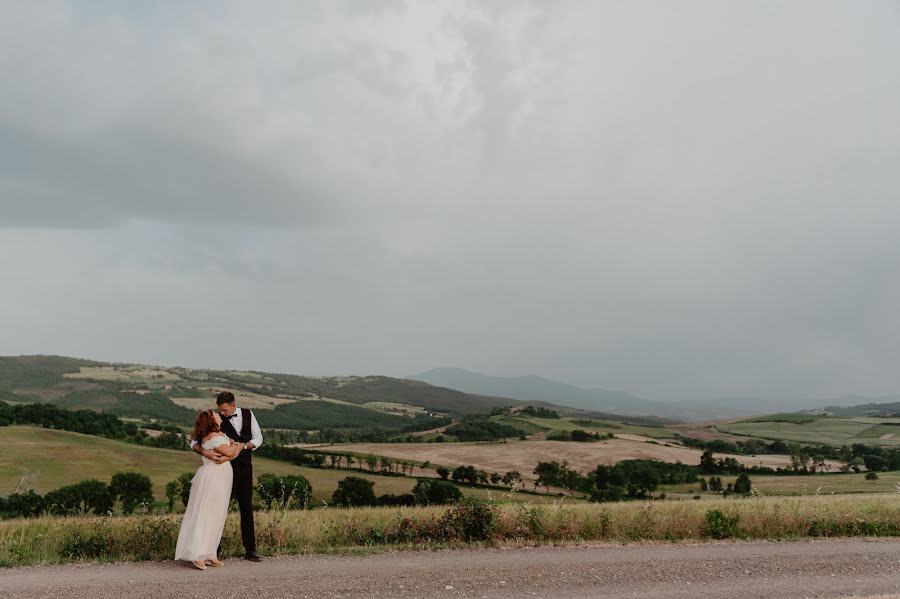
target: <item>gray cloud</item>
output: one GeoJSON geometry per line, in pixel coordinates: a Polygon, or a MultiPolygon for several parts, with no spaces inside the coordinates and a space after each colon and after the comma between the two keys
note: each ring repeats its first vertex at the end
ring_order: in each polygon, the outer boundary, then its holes
{"type": "Polygon", "coordinates": [[[692,3],[572,2],[378,3],[270,3],[265,11],[238,1],[199,7],[10,3],[0,30],[0,271],[11,284],[2,301],[0,353],[55,352],[112,359],[319,373],[378,371],[399,376],[442,364],[504,374],[529,372],[666,399],[755,394],[770,397],[897,392],[900,281],[899,164],[900,11],[890,2],[692,3]]]}

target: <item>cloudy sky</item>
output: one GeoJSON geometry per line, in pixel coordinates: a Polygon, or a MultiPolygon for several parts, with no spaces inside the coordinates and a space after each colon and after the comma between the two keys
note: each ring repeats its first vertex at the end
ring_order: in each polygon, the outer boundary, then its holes
{"type": "Polygon", "coordinates": [[[0,354],[54,353],[107,360],[319,374],[407,374],[450,365],[501,375],[534,373],[586,386],[618,388],[659,400],[727,396],[794,397],[900,393],[900,4],[894,1],[423,2],[382,0],[303,2],[0,1],[0,354]]]}

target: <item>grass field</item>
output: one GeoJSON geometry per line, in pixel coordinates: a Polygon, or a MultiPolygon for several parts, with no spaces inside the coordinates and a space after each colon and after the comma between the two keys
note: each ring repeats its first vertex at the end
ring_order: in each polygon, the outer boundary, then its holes
{"type": "MultiPolygon", "coordinates": [[[[850,496],[836,497],[817,497],[722,499],[707,501],[664,501],[603,504],[502,505],[482,510],[485,526],[473,526],[464,513],[454,508],[372,508],[258,512],[255,522],[259,551],[267,555],[381,550],[389,548],[415,549],[480,545],[513,546],[575,542],[696,541],[714,538],[762,539],[787,539],[836,536],[900,536],[900,504],[895,497],[850,496]],[[710,520],[711,510],[717,510],[720,517],[710,520]]],[[[92,517],[0,521],[0,566],[83,561],[160,560],[172,559],[180,521],[178,515],[104,518],[92,517]]],[[[222,542],[223,558],[241,553],[238,515],[229,515],[222,542]]]]}
{"type": "Polygon", "coordinates": [[[893,422],[897,419],[849,418],[815,417],[806,416],[798,421],[787,421],[791,415],[784,415],[777,419],[773,417],[748,420],[720,425],[719,430],[732,434],[763,438],[770,440],[781,440],[805,443],[838,446],[860,443],[871,445],[900,446],[900,426],[884,424],[886,422],[893,422]]]}
{"type": "MultiPolygon", "coordinates": [[[[107,482],[115,472],[124,471],[140,472],[149,476],[153,482],[155,497],[164,501],[165,485],[185,472],[194,472],[200,466],[200,457],[191,452],[152,448],[70,432],[22,426],[1,428],[0,455],[0,497],[13,492],[24,471],[34,473],[31,488],[41,494],[60,487],[92,478],[107,482]]],[[[415,478],[379,476],[356,470],[307,468],[264,458],[254,458],[254,472],[256,476],[267,473],[282,475],[301,474],[309,480],[313,488],[313,501],[329,500],[339,481],[348,476],[357,476],[374,481],[376,495],[410,493],[415,483],[415,478]]],[[[464,494],[515,502],[532,501],[542,502],[553,501],[553,497],[462,487],[464,494]]]]}
{"type": "MultiPolygon", "coordinates": [[[[867,481],[864,474],[832,474],[797,476],[751,476],[752,485],[763,495],[783,496],[788,495],[821,495],[863,493],[893,493],[899,501],[898,486],[900,483],[900,472],[879,473],[878,481],[867,481]]],[[[679,485],[667,485],[658,490],[666,493],[693,494],[699,493],[699,483],[679,485]]],[[[724,485],[735,482],[736,476],[721,476],[724,485]]]]}

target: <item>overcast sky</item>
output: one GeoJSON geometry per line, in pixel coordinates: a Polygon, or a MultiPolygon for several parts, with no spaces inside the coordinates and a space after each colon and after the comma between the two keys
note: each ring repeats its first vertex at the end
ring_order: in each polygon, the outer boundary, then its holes
{"type": "Polygon", "coordinates": [[[895,1],[469,2],[362,0],[355,2],[68,2],[0,1],[0,354],[53,353],[106,360],[300,373],[408,375],[437,366],[458,366],[501,376],[533,373],[582,385],[622,389],[657,400],[727,396],[803,397],[900,393],[900,3],[895,1]]]}

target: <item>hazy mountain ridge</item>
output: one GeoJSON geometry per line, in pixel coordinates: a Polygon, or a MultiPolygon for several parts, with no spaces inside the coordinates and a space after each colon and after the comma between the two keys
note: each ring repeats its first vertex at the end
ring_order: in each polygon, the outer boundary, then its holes
{"type": "MultiPolygon", "coordinates": [[[[565,405],[584,410],[592,410],[619,414],[625,416],[644,416],[649,415],[678,420],[701,420],[762,415],[780,412],[821,409],[825,406],[841,402],[833,399],[794,399],[776,400],[747,397],[733,397],[702,400],[670,401],[651,400],[637,396],[626,391],[598,388],[588,389],[534,375],[511,377],[496,377],[459,368],[440,367],[409,377],[418,380],[471,393],[484,393],[505,396],[524,401],[543,401],[565,405]]],[[[896,400],[900,398],[866,398],[856,397],[857,400],[890,399],[896,400]]]]}

